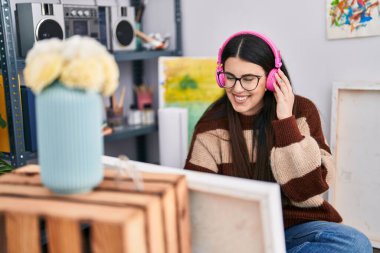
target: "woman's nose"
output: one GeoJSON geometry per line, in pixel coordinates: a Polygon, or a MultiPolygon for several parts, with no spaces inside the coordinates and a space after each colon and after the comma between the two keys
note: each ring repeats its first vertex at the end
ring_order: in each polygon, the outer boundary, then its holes
{"type": "Polygon", "coordinates": [[[233,88],[234,88],[234,91],[239,92],[241,92],[245,90],[242,85],[241,80],[236,80],[236,82],[233,88]]]}

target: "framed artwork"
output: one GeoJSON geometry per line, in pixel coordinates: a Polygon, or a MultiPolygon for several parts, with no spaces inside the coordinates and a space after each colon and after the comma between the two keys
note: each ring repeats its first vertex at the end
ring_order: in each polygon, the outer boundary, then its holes
{"type": "Polygon", "coordinates": [[[162,108],[172,107],[187,108],[188,112],[188,143],[190,143],[194,127],[201,116],[210,104],[218,99],[223,94],[224,90],[218,87],[215,80],[216,58],[194,57],[159,57],[159,107],[162,108]]]}
{"type": "MultiPolygon", "coordinates": [[[[190,196],[190,211],[192,246],[192,253],[212,252],[225,253],[237,252],[242,253],[286,253],[280,194],[280,190],[278,184],[210,174],[184,170],[145,163],[130,161],[140,171],[148,172],[185,174],[190,196]]],[[[103,156],[102,162],[106,166],[111,168],[118,165],[118,158],[103,156]]]]}
{"type": "Polygon", "coordinates": [[[380,140],[380,116],[379,112],[380,104],[380,83],[350,83],[336,82],[333,86],[332,108],[331,119],[331,149],[335,159],[336,165],[335,181],[329,192],[329,202],[334,205],[343,217],[343,223],[355,227],[364,233],[371,241],[374,247],[380,248],[380,202],[377,193],[380,192],[380,150],[379,146],[380,140]]]}
{"type": "Polygon", "coordinates": [[[380,35],[380,13],[379,0],[326,0],[327,18],[326,22],[327,28],[327,38],[332,39],[349,38],[371,36],[380,35]]]}

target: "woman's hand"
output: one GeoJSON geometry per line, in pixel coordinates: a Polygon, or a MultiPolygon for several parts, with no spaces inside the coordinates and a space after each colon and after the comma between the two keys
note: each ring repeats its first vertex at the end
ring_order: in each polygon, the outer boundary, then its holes
{"type": "Polygon", "coordinates": [[[292,90],[292,87],[289,80],[281,70],[279,68],[278,74],[275,74],[276,81],[274,85],[275,90],[274,95],[277,102],[277,107],[276,109],[277,117],[279,120],[287,118],[292,116],[292,112],[293,108],[294,100],[295,97],[292,90]]]}

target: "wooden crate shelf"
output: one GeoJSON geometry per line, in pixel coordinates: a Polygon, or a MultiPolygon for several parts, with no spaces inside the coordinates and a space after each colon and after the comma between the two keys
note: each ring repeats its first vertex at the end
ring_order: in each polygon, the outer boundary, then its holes
{"type": "Polygon", "coordinates": [[[191,253],[188,195],[186,181],[184,175],[143,173],[144,191],[137,191],[133,182],[127,175],[115,180],[117,173],[113,170],[105,170],[104,179],[100,185],[90,193],[74,195],[55,195],[41,184],[38,166],[28,166],[4,175],[0,177],[0,253],[8,252],[23,253],[41,253],[41,230],[39,225],[42,219],[45,225],[45,232],[48,239],[47,247],[50,253],[83,252],[84,240],[82,230],[83,224],[87,224],[90,231],[90,252],[100,253],[104,252],[111,253],[145,253],[187,253],[191,253]]]}

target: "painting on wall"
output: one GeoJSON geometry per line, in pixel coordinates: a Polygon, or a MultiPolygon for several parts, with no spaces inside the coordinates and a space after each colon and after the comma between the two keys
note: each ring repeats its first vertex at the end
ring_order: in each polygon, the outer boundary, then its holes
{"type": "Polygon", "coordinates": [[[326,0],[327,8],[327,38],[332,39],[349,38],[371,36],[380,35],[380,11],[379,0],[326,0]]]}
{"type": "Polygon", "coordinates": [[[187,108],[188,110],[188,140],[190,142],[194,127],[201,116],[210,104],[219,98],[225,90],[218,87],[215,80],[216,58],[184,57],[161,57],[159,60],[159,71],[160,93],[159,98],[160,108],[174,107],[187,108]]]}
{"type": "Polygon", "coordinates": [[[0,75],[0,152],[2,152],[9,153],[10,151],[9,136],[7,120],[7,116],[5,98],[5,93],[4,88],[2,75],[0,75]]]}

